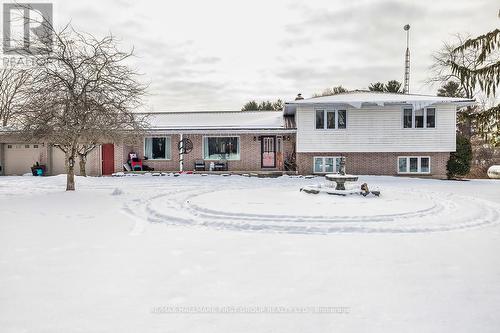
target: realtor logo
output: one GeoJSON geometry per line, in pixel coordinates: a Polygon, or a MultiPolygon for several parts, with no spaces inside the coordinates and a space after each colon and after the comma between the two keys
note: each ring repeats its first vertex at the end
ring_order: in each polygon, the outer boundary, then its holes
{"type": "Polygon", "coordinates": [[[52,48],[53,37],[52,28],[53,8],[51,3],[5,3],[3,6],[3,52],[6,54],[18,54],[31,55],[51,52],[52,48]]]}

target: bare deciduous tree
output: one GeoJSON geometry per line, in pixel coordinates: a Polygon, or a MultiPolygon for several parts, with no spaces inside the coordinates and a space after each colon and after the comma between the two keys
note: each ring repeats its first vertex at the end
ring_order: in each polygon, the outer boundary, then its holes
{"type": "Polygon", "coordinates": [[[53,143],[64,152],[67,166],[67,190],[75,190],[74,171],[76,157],[80,155],[80,168],[84,169],[87,155],[100,142],[112,142],[129,131],[143,129],[145,123],[133,112],[141,104],[141,98],[145,92],[145,86],[139,82],[137,72],[128,65],[129,58],[133,56],[133,51],[126,52],[119,50],[117,41],[112,34],[99,39],[91,35],[76,31],[68,24],[63,30],[53,32],[55,39],[50,52],[33,54],[38,65],[32,69],[31,82],[24,95],[24,107],[22,119],[23,131],[33,139],[42,139],[53,143]]]}
{"type": "Polygon", "coordinates": [[[479,91],[471,82],[465,81],[462,82],[459,75],[453,71],[450,65],[453,62],[458,64],[462,67],[474,70],[480,66],[478,59],[480,51],[476,49],[469,49],[459,53],[455,52],[456,47],[463,44],[469,36],[464,36],[456,33],[454,42],[445,42],[440,50],[436,52],[432,55],[433,63],[430,68],[431,74],[426,83],[432,84],[436,83],[443,85],[449,81],[453,81],[459,83],[461,88],[467,98],[473,98],[479,91]]]}
{"type": "Polygon", "coordinates": [[[29,75],[27,70],[23,69],[9,68],[0,69],[0,126],[6,126],[14,121],[16,115],[19,111],[20,105],[20,98],[22,95],[22,89],[25,88],[29,75]]]}
{"type": "MultiPolygon", "coordinates": [[[[459,75],[451,69],[451,63],[457,63],[462,67],[471,70],[477,69],[480,65],[479,57],[480,51],[476,49],[469,49],[462,52],[455,52],[456,47],[463,44],[467,40],[468,36],[457,34],[454,41],[451,43],[445,42],[440,50],[433,54],[433,64],[431,67],[431,76],[426,82],[431,85],[437,83],[442,86],[451,81],[457,83],[465,98],[473,98],[481,92],[471,81],[466,80],[462,81],[459,75]]],[[[470,106],[458,112],[458,126],[460,133],[470,139],[473,134],[473,124],[475,115],[481,111],[477,106],[470,106]]]]}

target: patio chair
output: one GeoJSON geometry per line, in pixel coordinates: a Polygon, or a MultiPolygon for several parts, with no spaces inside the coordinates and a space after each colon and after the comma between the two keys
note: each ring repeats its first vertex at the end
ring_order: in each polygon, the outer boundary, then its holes
{"type": "Polygon", "coordinates": [[[197,171],[205,171],[206,167],[205,166],[205,161],[203,160],[196,160],[195,163],[194,170],[197,171]]]}
{"type": "Polygon", "coordinates": [[[217,162],[215,162],[214,169],[216,171],[228,171],[228,164],[227,160],[223,159],[222,159],[217,162]]]}

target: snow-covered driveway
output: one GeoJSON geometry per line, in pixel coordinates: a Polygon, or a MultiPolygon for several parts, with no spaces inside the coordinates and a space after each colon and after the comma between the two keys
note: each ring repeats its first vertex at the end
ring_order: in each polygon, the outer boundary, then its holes
{"type": "Polygon", "coordinates": [[[64,193],[65,177],[0,177],[0,332],[364,332],[497,332],[500,322],[500,182],[482,180],[462,182],[381,177],[361,177],[360,181],[382,189],[382,198],[341,197],[300,193],[299,187],[321,180],[283,177],[276,179],[184,175],[177,177],[78,178],[76,193],[64,193]],[[214,311],[233,306],[243,310],[262,312],[265,307],[281,306],[284,313],[152,313],[170,306],[186,309],[201,308],[214,311]],[[299,308],[314,309],[321,306],[349,309],[343,313],[290,313],[299,308]]]}

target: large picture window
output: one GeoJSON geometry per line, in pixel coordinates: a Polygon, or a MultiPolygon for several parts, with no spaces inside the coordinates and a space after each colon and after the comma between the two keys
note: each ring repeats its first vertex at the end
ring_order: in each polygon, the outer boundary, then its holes
{"type": "Polygon", "coordinates": [[[167,160],[171,159],[171,137],[149,137],[145,138],[144,147],[144,155],[147,159],[154,160],[167,160]]]}
{"type": "Polygon", "coordinates": [[[403,128],[435,128],[436,124],[436,112],[435,108],[430,108],[414,110],[410,108],[403,108],[403,128]]]}
{"type": "Polygon", "coordinates": [[[346,129],[347,125],[347,114],[346,110],[315,110],[315,129],[346,129]]]}
{"type": "Polygon", "coordinates": [[[404,174],[407,173],[411,174],[414,173],[430,173],[430,157],[407,156],[398,157],[398,173],[404,174]]]}
{"type": "Polygon", "coordinates": [[[314,173],[334,173],[338,172],[340,164],[340,157],[314,157],[314,173]]]}
{"type": "Polygon", "coordinates": [[[222,159],[231,160],[239,160],[240,156],[239,137],[204,137],[203,148],[204,155],[204,159],[209,160],[218,160],[222,159]]]}

